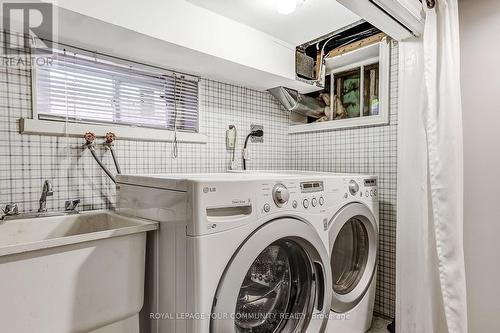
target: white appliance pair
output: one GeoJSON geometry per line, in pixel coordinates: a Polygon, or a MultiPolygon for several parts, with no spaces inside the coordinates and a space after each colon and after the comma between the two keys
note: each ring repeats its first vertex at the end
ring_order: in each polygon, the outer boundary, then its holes
{"type": "Polygon", "coordinates": [[[141,332],[170,333],[251,333],[325,332],[360,333],[368,330],[371,323],[375,290],[376,258],[378,236],[378,208],[377,177],[369,176],[301,172],[257,173],[185,174],[130,176],[118,175],[118,208],[121,214],[149,219],[160,222],[160,230],[149,240],[146,296],[141,332]]]}

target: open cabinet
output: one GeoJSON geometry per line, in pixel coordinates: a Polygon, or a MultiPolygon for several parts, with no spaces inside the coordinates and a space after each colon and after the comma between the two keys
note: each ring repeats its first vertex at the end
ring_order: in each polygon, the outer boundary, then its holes
{"type": "Polygon", "coordinates": [[[391,39],[382,33],[378,33],[373,36],[377,41],[371,40],[371,44],[366,45],[362,43],[371,37],[340,47],[331,50],[324,61],[325,78],[324,83],[324,89],[317,92],[302,96],[302,100],[309,104],[309,108],[305,110],[299,108],[290,114],[290,133],[309,132],[352,127],[387,124],[389,117],[389,82],[390,60],[390,47],[391,39]]]}
{"type": "Polygon", "coordinates": [[[423,29],[422,3],[418,0],[339,0],[337,1],[364,19],[296,47],[296,80],[310,84],[316,90],[306,95],[286,87],[278,87],[269,90],[290,113],[290,133],[310,132],[350,127],[380,125],[388,122],[390,51],[392,40],[398,41],[419,36],[423,29]]]}
{"type": "Polygon", "coordinates": [[[269,90],[285,107],[290,112],[290,133],[310,132],[352,127],[387,124],[389,117],[389,77],[391,38],[386,34],[366,21],[362,20],[351,25],[296,47],[298,78],[305,81],[313,81],[319,88],[315,91],[307,94],[303,94],[288,88],[280,87],[269,90]]]}

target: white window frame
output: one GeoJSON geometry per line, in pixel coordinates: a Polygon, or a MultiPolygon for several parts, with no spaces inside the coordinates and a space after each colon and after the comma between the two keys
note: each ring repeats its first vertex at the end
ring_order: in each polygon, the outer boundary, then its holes
{"type": "MultiPolygon", "coordinates": [[[[32,118],[20,118],[20,134],[28,134],[56,136],[83,137],[84,133],[88,132],[92,132],[98,137],[105,137],[106,133],[113,132],[120,139],[140,141],[174,142],[199,143],[204,144],[208,142],[207,136],[199,132],[201,114],[198,108],[198,132],[192,132],[174,131],[166,129],[108,123],[90,122],[80,122],[39,119],[37,107],[37,71],[36,66],[32,66],[31,71],[32,114],[32,118]]],[[[99,55],[99,60],[104,61],[108,61],[115,65],[124,65],[125,60],[116,59],[116,58],[103,55],[99,55]]],[[[159,68],[157,72],[152,71],[150,66],[146,65],[142,65],[134,62],[134,67],[138,69],[156,74],[161,71],[172,72],[167,70],[163,70],[159,68]]],[[[75,53],[82,53],[82,50],[75,49],[75,53]]],[[[71,49],[65,46],[66,50],[71,49]]]]}
{"type": "MultiPolygon", "coordinates": [[[[330,70],[325,74],[331,76],[330,95],[331,101],[334,101],[334,90],[333,92],[335,74],[358,68],[360,68],[360,78],[361,82],[360,86],[363,87],[364,81],[364,67],[372,64],[379,63],[379,114],[371,116],[363,116],[362,110],[360,110],[360,117],[303,124],[290,124],[289,129],[289,134],[321,131],[369,126],[385,125],[389,123],[390,87],[390,42],[387,38],[379,43],[365,48],[378,48],[378,56],[373,56],[372,52],[366,52],[369,56],[359,60],[359,54],[364,52],[364,49],[359,49],[360,52],[354,51],[348,53],[341,56],[343,65],[330,70]],[[349,59],[356,59],[350,63],[349,59]]],[[[360,92],[360,109],[364,102],[364,96],[360,92]]]]}

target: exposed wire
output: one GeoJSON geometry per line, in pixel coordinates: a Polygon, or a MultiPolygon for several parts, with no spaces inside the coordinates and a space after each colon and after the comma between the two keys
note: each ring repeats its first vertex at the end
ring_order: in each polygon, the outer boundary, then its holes
{"type": "MultiPolygon", "coordinates": [[[[337,39],[337,42],[341,42],[335,47],[341,47],[347,45],[360,39],[366,37],[373,35],[375,29],[371,29],[357,33],[355,36],[347,36],[339,39],[339,35],[335,35],[327,39],[323,44],[320,50],[320,43],[323,41],[319,41],[316,44],[316,48],[320,53],[320,60],[319,58],[320,63],[319,72],[317,77],[317,81],[321,79],[321,74],[323,70],[325,57],[325,49],[328,43],[334,39],[337,39]]],[[[434,0],[427,0],[432,1],[434,0]]]]}

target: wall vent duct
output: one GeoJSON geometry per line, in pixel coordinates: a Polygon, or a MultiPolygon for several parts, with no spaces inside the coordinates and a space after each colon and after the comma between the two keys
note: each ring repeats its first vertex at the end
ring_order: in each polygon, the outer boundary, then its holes
{"type": "Polygon", "coordinates": [[[268,90],[270,94],[276,98],[284,107],[288,111],[295,112],[308,117],[319,118],[324,115],[324,106],[322,106],[316,98],[305,95],[299,93],[295,90],[280,86],[280,87],[273,88],[268,90]]]}

